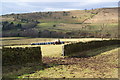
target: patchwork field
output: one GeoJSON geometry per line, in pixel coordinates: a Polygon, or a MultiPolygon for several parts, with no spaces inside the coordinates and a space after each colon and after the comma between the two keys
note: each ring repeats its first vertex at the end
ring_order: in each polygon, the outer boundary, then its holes
{"type": "Polygon", "coordinates": [[[88,10],[79,10],[63,11],[59,11],[41,12],[28,13],[18,14],[13,14],[3,15],[1,19],[2,19],[1,25],[2,24],[3,24],[2,35],[4,37],[9,37],[13,36],[20,37],[28,37],[51,38],[65,38],[63,37],[70,38],[68,37],[77,38],[102,38],[100,37],[109,38],[114,38],[118,37],[118,8],[116,7],[112,8],[100,8],[88,10]]]}
{"type": "Polygon", "coordinates": [[[23,78],[60,78],[64,79],[69,78],[104,78],[118,78],[118,70],[120,67],[118,64],[118,51],[120,47],[118,43],[118,38],[120,36],[118,33],[118,7],[114,7],[112,8],[97,8],[95,9],[91,8],[91,9],[64,11],[59,11],[39,12],[27,13],[15,14],[13,13],[0,16],[0,19],[2,19],[1,25],[3,25],[0,30],[2,30],[2,38],[0,38],[0,49],[1,51],[4,46],[3,50],[5,55],[1,55],[3,56],[6,64],[8,60],[8,66],[7,64],[3,66],[3,78],[20,78],[20,80],[23,78]],[[31,42],[32,43],[54,42],[58,39],[64,42],[64,44],[57,44],[37,45],[31,45],[31,42]],[[14,64],[14,60],[16,60],[15,62],[20,64],[20,65],[12,64],[12,61],[14,64]],[[34,47],[36,48],[27,49],[24,47],[34,47]],[[40,55],[40,62],[36,62],[38,61],[39,61],[39,57],[40,55]],[[21,64],[21,63],[26,62],[25,64],[21,64]],[[102,41],[104,40],[110,40],[108,41],[102,41]],[[112,38],[117,39],[117,40],[112,40],[114,39],[112,38]],[[7,48],[5,47],[9,47],[9,49],[7,48]],[[29,64],[28,60],[30,60],[29,64]]]}

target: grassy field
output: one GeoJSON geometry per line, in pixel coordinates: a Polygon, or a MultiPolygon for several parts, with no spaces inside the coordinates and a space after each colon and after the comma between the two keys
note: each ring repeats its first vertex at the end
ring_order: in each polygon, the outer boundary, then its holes
{"type": "Polygon", "coordinates": [[[25,44],[30,45],[32,43],[45,42],[53,42],[57,39],[60,39],[61,41],[70,42],[83,42],[97,40],[107,40],[111,38],[103,38],[105,39],[97,38],[36,38],[22,37],[2,37],[4,38],[0,38],[1,42],[2,40],[2,45],[4,46],[8,45],[6,46],[15,45],[24,45],[22,44],[27,45],[25,44]]]}
{"type": "MultiPolygon", "coordinates": [[[[29,45],[30,43],[35,42],[44,42],[53,41],[57,38],[36,38],[18,37],[5,37],[0,40],[3,40],[3,43],[5,47],[26,47],[41,46],[42,53],[43,59],[42,59],[44,63],[42,67],[39,63],[28,63],[24,65],[20,65],[6,66],[3,67],[3,77],[16,78],[118,78],[118,49],[120,49],[118,46],[108,46],[99,48],[92,50],[82,52],[89,55],[93,53],[99,54],[98,55],[91,57],[86,58],[64,57],[61,56],[63,52],[63,46],[64,44],[60,45],[29,45]]],[[[84,42],[96,40],[104,40],[106,39],[94,38],[78,38],[74,39],[59,39],[62,41],[69,42],[65,44],[72,43],[79,42],[84,42]]],[[[107,38],[106,40],[108,40],[107,38]]]]}
{"type": "Polygon", "coordinates": [[[39,63],[33,63],[24,65],[10,66],[3,67],[3,76],[6,77],[23,78],[118,78],[118,49],[120,49],[115,46],[110,46],[108,47],[104,47],[94,50],[87,51],[86,53],[91,53],[93,52],[100,53],[99,55],[91,57],[85,58],[72,58],[64,57],[66,58],[58,57],[43,57],[43,62],[45,65],[41,67],[39,63]]]}
{"type": "Polygon", "coordinates": [[[63,53],[63,46],[66,44],[78,42],[84,42],[96,40],[101,40],[103,39],[97,38],[82,38],[68,39],[59,39],[62,41],[67,42],[65,44],[57,45],[29,45],[32,43],[47,42],[53,42],[58,38],[34,38],[20,37],[7,37],[9,38],[6,37],[2,38],[2,45],[8,47],[33,47],[34,46],[35,47],[40,46],[42,51],[42,56],[58,57],[60,57],[63,53]]]}
{"type": "Polygon", "coordinates": [[[29,45],[32,43],[43,42],[50,41],[54,41],[56,39],[52,38],[31,38],[21,37],[23,38],[19,37],[15,38],[17,37],[7,37],[9,38],[6,37],[4,38],[2,38],[2,45],[15,45],[28,44],[26,45],[30,44],[29,45]]]}
{"type": "Polygon", "coordinates": [[[19,46],[5,46],[8,47],[13,47],[11,48],[16,47],[41,47],[42,55],[42,56],[53,57],[61,57],[61,56],[63,52],[62,48],[63,50],[63,45],[21,45],[19,46]]]}
{"type": "Polygon", "coordinates": [[[118,78],[118,67],[119,69],[118,62],[118,49],[120,49],[118,46],[111,46],[103,47],[96,49],[82,52],[83,54],[87,54],[90,55],[93,53],[99,54],[98,55],[91,57],[86,58],[64,57],[61,56],[63,52],[63,46],[66,44],[80,42],[85,42],[97,40],[107,40],[111,38],[119,36],[118,35],[118,8],[109,8],[111,9],[105,8],[97,8],[99,9],[83,10],[64,11],[48,12],[38,12],[30,13],[16,14],[4,15],[1,19],[4,21],[8,21],[9,24],[14,23],[14,25],[11,25],[11,29],[9,31],[9,27],[7,27],[8,29],[7,30],[3,30],[3,36],[29,36],[27,37],[6,37],[0,38],[0,42],[3,44],[0,44],[0,48],[2,48],[2,46],[9,47],[35,47],[40,46],[42,51],[43,61],[44,64],[42,66],[38,63],[30,63],[23,65],[4,66],[3,69],[3,77],[16,78],[118,78]],[[102,37],[100,36],[107,37],[103,39],[101,38],[59,38],[60,40],[65,42],[65,44],[55,45],[31,45],[31,43],[48,42],[53,42],[58,38],[29,38],[32,37],[44,37],[48,36],[51,37],[55,37],[59,35],[62,35],[63,32],[63,37],[102,37]],[[19,28],[13,29],[15,28],[17,24],[21,24],[21,28],[19,28]],[[56,35],[57,33],[59,34],[55,36],[49,33],[54,33],[54,31],[56,35]],[[33,28],[32,23],[36,24],[33,28]],[[35,31],[36,35],[37,36],[33,35],[35,31]],[[48,33],[46,36],[43,34],[48,33]],[[31,33],[28,32],[34,32],[31,34],[31,33]],[[27,24],[31,23],[30,25],[27,24]]]}

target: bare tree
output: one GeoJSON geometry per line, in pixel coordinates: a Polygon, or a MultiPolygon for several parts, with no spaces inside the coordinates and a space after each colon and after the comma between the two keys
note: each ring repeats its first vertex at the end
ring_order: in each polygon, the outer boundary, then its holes
{"type": "Polygon", "coordinates": [[[103,32],[105,28],[106,26],[107,28],[107,24],[105,24],[103,23],[100,28],[101,36],[102,40],[103,38],[105,33],[103,33],[103,32]]]}

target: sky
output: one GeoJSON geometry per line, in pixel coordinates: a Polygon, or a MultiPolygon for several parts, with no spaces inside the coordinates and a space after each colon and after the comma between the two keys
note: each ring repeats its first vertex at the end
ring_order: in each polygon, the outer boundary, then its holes
{"type": "Polygon", "coordinates": [[[113,7],[118,7],[118,4],[119,0],[3,0],[0,2],[2,2],[0,6],[1,6],[0,11],[1,12],[0,15],[15,13],[23,13],[38,12],[53,11],[62,11],[77,10],[91,9],[94,8],[92,9],[98,8],[113,7]]]}

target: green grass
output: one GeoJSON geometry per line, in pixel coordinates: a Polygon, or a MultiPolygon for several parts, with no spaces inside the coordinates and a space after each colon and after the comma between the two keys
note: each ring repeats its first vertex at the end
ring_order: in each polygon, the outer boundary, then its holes
{"type": "Polygon", "coordinates": [[[89,57],[98,55],[102,53],[103,54],[104,53],[105,55],[105,51],[107,55],[107,52],[113,49],[118,48],[118,45],[111,45],[113,46],[108,46],[97,48],[92,50],[92,49],[87,51],[79,52],[78,51],[77,56],[73,54],[72,56],[81,57],[89,57]],[[78,54],[79,54],[79,55],[78,56],[78,54]]]}
{"type": "Polygon", "coordinates": [[[4,66],[3,71],[3,79],[4,77],[7,78],[18,78],[18,75],[24,74],[27,75],[30,73],[32,73],[36,70],[39,70],[45,68],[38,63],[26,63],[28,64],[20,65],[6,66],[4,66]],[[34,66],[34,67],[33,68],[33,66],[34,66]],[[12,71],[14,72],[11,72],[12,71]]]}
{"type": "MultiPolygon", "coordinates": [[[[80,20],[78,19],[76,19],[77,21],[70,23],[64,23],[63,21],[63,23],[55,21],[48,21],[47,23],[47,21],[43,23],[38,24],[37,28],[40,30],[46,30],[60,32],[72,32],[77,31],[75,32],[79,31],[83,31],[91,33],[91,34],[96,32],[100,32],[100,31],[102,28],[101,27],[103,24],[83,24],[79,22],[76,22],[80,20]],[[52,25],[57,25],[55,27],[52,25]]],[[[103,28],[103,31],[102,31],[105,35],[108,31],[109,33],[110,34],[114,34],[110,32],[113,32],[111,31],[116,32],[118,24],[116,23],[112,23],[114,24],[104,24],[105,26],[103,28]]]]}
{"type": "Polygon", "coordinates": [[[13,22],[15,24],[23,24],[21,25],[27,24],[20,21],[10,21],[13,22]]]}
{"type": "MultiPolygon", "coordinates": [[[[95,14],[103,9],[96,9],[92,10],[77,10],[67,11],[70,12],[70,15],[65,16],[63,15],[63,11],[57,12],[52,12],[52,13],[50,16],[47,12],[41,13],[37,13],[21,14],[17,16],[24,19],[28,19],[32,20],[30,19],[36,20],[40,22],[35,28],[39,30],[40,31],[48,30],[51,31],[62,32],[66,35],[67,32],[71,32],[76,34],[70,35],[69,36],[69,37],[74,36],[72,37],[81,36],[79,35],[80,33],[78,32],[83,32],[90,33],[92,37],[93,36],[95,35],[94,34],[92,34],[97,32],[99,35],[96,35],[95,36],[100,37],[100,32],[101,26],[102,24],[97,23],[93,24],[95,23],[90,24],[82,23],[87,19],[91,19],[93,15],[94,16],[98,14],[95,14]],[[74,16],[77,18],[72,18],[72,16],[74,16]],[[55,27],[52,25],[56,25],[55,27]]],[[[107,34],[107,32],[112,35],[109,37],[114,37],[116,35],[117,25],[118,22],[114,23],[107,23],[106,22],[107,26],[106,25],[102,34],[107,34]]],[[[3,16],[4,20],[5,18],[7,22],[8,20],[8,18],[16,17],[15,13],[14,15],[3,16]]],[[[16,24],[20,23],[23,24],[27,24],[20,21],[19,20],[19,19],[15,21],[13,20],[10,21],[13,22],[16,24]]],[[[14,31],[10,30],[12,31],[6,31],[5,33],[11,34],[13,32],[17,32],[20,30],[12,30],[14,31]]],[[[106,11],[105,9],[104,11],[106,11]]]]}
{"type": "Polygon", "coordinates": [[[52,25],[57,25],[57,23],[53,23],[55,22],[51,23],[39,23],[37,26],[37,28],[40,28],[40,30],[43,29],[48,29],[52,28],[53,30],[54,26],[52,25]]]}

